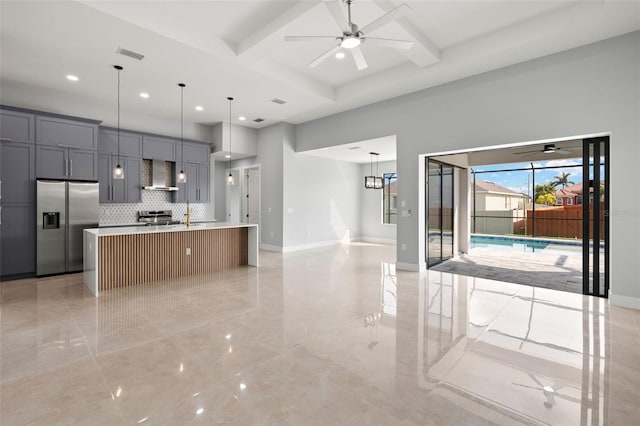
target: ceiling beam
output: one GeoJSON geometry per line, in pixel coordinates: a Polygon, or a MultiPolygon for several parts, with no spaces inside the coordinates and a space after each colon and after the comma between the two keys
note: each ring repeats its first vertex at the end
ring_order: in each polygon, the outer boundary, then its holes
{"type": "Polygon", "coordinates": [[[299,0],[289,7],[276,18],[254,31],[237,44],[235,51],[238,56],[249,53],[252,50],[257,48],[264,40],[319,4],[322,0],[299,0]]]}
{"type": "MultiPolygon", "coordinates": [[[[426,35],[415,26],[406,15],[396,20],[397,24],[410,35],[415,42],[414,47],[408,50],[399,50],[398,52],[402,54],[418,66],[422,68],[436,63],[440,61],[440,50],[430,41],[426,35]]],[[[377,0],[376,3],[386,12],[390,11],[397,6],[388,0],[377,0]]]]}

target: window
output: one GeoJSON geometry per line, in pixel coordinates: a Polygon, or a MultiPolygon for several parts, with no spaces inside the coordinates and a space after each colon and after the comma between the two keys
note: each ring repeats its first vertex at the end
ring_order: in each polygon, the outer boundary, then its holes
{"type": "Polygon", "coordinates": [[[582,196],[577,196],[576,199],[576,204],[582,204],[582,196]]]}
{"type": "Polygon", "coordinates": [[[563,199],[559,197],[558,197],[556,201],[556,205],[560,206],[563,205],[563,199]]]}
{"type": "Polygon", "coordinates": [[[385,173],[383,176],[383,224],[397,224],[397,173],[385,173]]]}
{"type": "Polygon", "coordinates": [[[573,205],[573,200],[570,196],[568,199],[567,197],[567,205],[573,205]]]}

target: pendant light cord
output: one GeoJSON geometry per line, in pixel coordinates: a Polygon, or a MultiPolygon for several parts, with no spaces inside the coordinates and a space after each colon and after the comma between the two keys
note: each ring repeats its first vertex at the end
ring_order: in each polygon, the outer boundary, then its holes
{"type": "Polygon", "coordinates": [[[183,170],[184,168],[183,147],[183,107],[184,89],[185,85],[183,83],[181,86],[181,165],[183,170]]]}
{"type": "Polygon", "coordinates": [[[122,68],[118,66],[117,71],[117,133],[118,155],[118,166],[120,163],[120,72],[122,68]]]}
{"type": "Polygon", "coordinates": [[[231,175],[231,129],[232,111],[231,106],[233,99],[232,97],[228,97],[229,103],[229,172],[231,175]]]}

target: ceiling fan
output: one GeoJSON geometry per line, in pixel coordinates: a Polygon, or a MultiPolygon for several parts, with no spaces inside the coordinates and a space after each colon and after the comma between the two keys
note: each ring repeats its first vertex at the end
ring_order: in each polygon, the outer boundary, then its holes
{"type": "Polygon", "coordinates": [[[360,46],[363,42],[375,43],[384,46],[407,50],[412,48],[414,43],[412,41],[367,37],[365,35],[378,29],[403,16],[409,12],[410,8],[404,3],[396,7],[384,15],[361,28],[351,21],[351,8],[352,0],[332,0],[323,2],[342,31],[342,34],[338,36],[286,36],[284,41],[289,42],[310,41],[326,39],[340,42],[307,65],[312,68],[318,65],[343,48],[350,51],[357,67],[360,70],[366,69],[368,66],[360,46]],[[342,2],[346,3],[348,15],[345,18],[342,2]]]}
{"type": "Polygon", "coordinates": [[[514,155],[518,155],[538,153],[551,154],[555,153],[564,154],[571,154],[571,151],[580,150],[583,148],[579,147],[568,147],[560,148],[553,144],[545,144],[543,148],[535,150],[520,152],[515,152],[514,155]]]}

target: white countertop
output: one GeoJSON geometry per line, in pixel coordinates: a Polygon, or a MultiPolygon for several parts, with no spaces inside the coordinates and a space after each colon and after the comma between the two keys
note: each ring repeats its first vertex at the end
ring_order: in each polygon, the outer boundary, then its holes
{"type": "Polygon", "coordinates": [[[185,224],[152,226],[126,226],[103,228],[90,228],[84,230],[87,232],[97,236],[123,235],[140,234],[147,234],[161,232],[174,232],[191,231],[209,229],[238,228],[239,227],[257,227],[257,224],[230,222],[208,222],[206,223],[192,223],[188,228],[185,224]]]}

